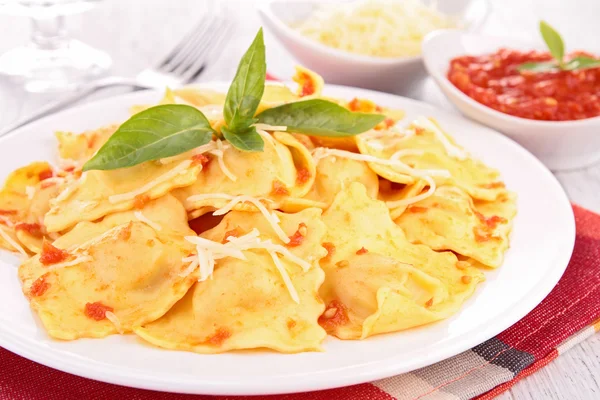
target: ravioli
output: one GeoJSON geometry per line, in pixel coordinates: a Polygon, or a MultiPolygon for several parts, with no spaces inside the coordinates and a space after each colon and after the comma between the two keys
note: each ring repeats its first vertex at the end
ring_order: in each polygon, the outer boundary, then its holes
{"type": "Polygon", "coordinates": [[[118,128],[119,124],[113,124],[94,130],[92,130],[79,134],[71,132],[60,131],[54,132],[59,144],[59,154],[61,159],[66,160],[72,160],[81,165],[90,159],[106,142],[118,128]]]}
{"type": "Polygon", "coordinates": [[[306,204],[312,204],[317,207],[325,209],[332,203],[337,193],[338,193],[353,182],[358,182],[364,185],[367,189],[368,195],[373,198],[377,198],[379,187],[379,181],[377,176],[368,166],[365,162],[331,156],[327,156],[320,159],[317,164],[315,181],[309,193],[305,196],[306,204]]]}
{"type": "Polygon", "coordinates": [[[150,200],[160,197],[174,189],[187,186],[193,184],[202,168],[202,164],[197,164],[189,159],[178,163],[164,164],[157,162],[146,162],[129,168],[105,171],[95,170],[83,173],[81,178],[67,186],[65,190],[52,202],[50,211],[46,215],[44,221],[48,232],[56,232],[65,230],[82,221],[93,221],[115,212],[129,210],[150,200]]]}
{"type": "MultiPolygon", "coordinates": [[[[279,258],[288,275],[298,296],[298,304],[292,299],[270,254],[265,249],[252,249],[244,251],[245,260],[228,257],[218,260],[212,278],[196,284],[190,292],[163,317],[158,320],[135,329],[136,334],[153,344],[165,348],[191,351],[199,353],[217,353],[232,350],[266,348],[288,353],[321,350],[321,344],[327,333],[319,326],[318,319],[324,309],[324,305],[318,295],[318,290],[325,276],[317,261],[327,253],[321,244],[325,232],[325,225],[320,220],[321,210],[312,208],[293,214],[278,213],[282,229],[290,236],[296,235],[302,225],[306,229],[302,240],[295,246],[288,246],[289,251],[309,263],[310,267],[306,272],[298,265],[292,263],[285,257],[279,258]]],[[[255,213],[231,211],[219,225],[200,235],[204,238],[220,243],[230,236],[240,236],[258,228],[260,239],[282,244],[262,215],[255,213]]]]}
{"type": "MultiPolygon", "coordinates": [[[[272,136],[265,132],[262,136],[265,143],[263,152],[244,152],[229,146],[224,149],[222,162],[233,175],[234,180],[224,172],[220,160],[212,158],[193,185],[174,191],[174,195],[183,202],[192,219],[225,206],[231,200],[221,195],[232,196],[245,195],[266,200],[270,208],[297,209],[295,199],[303,197],[310,189],[315,179],[316,168],[312,157],[306,148],[290,134],[283,132],[275,132],[272,136]]],[[[240,203],[233,208],[237,210],[256,210],[254,206],[240,203]]]]}
{"type": "Polygon", "coordinates": [[[330,334],[342,339],[362,339],[372,335],[400,330],[429,323],[452,315],[473,292],[477,284],[483,280],[483,274],[474,267],[458,268],[456,256],[450,252],[438,253],[423,245],[410,244],[403,232],[391,219],[384,203],[369,197],[364,186],[355,182],[337,195],[332,205],[323,215],[323,220],[328,227],[325,241],[331,249],[330,255],[320,262],[327,277],[319,293],[328,306],[320,321],[330,334]]]}
{"type": "Polygon", "coordinates": [[[40,208],[44,207],[41,203],[47,202],[47,197],[52,195],[53,189],[49,187],[43,190],[39,189],[45,180],[50,179],[54,174],[52,167],[47,162],[34,162],[11,173],[7,178],[4,186],[0,192],[0,240],[0,247],[12,251],[24,252],[23,246],[30,251],[35,251],[37,241],[30,236],[42,236],[43,232],[39,222],[40,208]]]}
{"type": "Polygon", "coordinates": [[[434,121],[422,119],[422,123],[426,128],[412,125],[403,137],[396,134],[368,134],[357,136],[357,146],[362,154],[388,160],[395,154],[406,167],[398,167],[369,162],[370,167],[380,176],[393,182],[404,184],[412,184],[420,179],[413,173],[408,173],[407,168],[415,170],[423,175],[428,175],[432,177],[437,185],[449,185],[456,186],[464,190],[475,199],[493,201],[505,190],[498,171],[485,165],[479,161],[473,158],[454,142],[434,121]],[[451,149],[453,154],[448,154],[451,149]]]}
{"type": "Polygon", "coordinates": [[[516,211],[514,195],[508,193],[506,202],[477,202],[481,207],[475,205],[468,194],[459,188],[448,186],[442,186],[430,197],[412,205],[395,221],[404,231],[409,241],[413,243],[425,244],[435,250],[449,250],[474,259],[487,267],[496,268],[502,264],[504,252],[509,248],[509,234],[516,211]]]}
{"type": "MultiPolygon", "coordinates": [[[[176,302],[182,298],[198,277],[197,272],[184,276],[180,275],[186,264],[181,260],[193,251],[193,246],[184,239],[183,234],[194,234],[188,228],[183,232],[158,229],[136,219],[133,212],[116,214],[97,223],[84,222],[54,242],[56,249],[50,248],[26,261],[19,268],[19,277],[23,284],[23,291],[30,301],[31,307],[39,316],[50,336],[58,339],[69,340],[85,337],[103,337],[111,334],[131,332],[132,328],[157,319],[166,313],[176,302]],[[69,256],[63,263],[43,263],[44,258],[62,250],[69,256]]],[[[150,218],[187,226],[186,213],[178,201],[170,196],[149,204],[142,211],[150,218]]]]}

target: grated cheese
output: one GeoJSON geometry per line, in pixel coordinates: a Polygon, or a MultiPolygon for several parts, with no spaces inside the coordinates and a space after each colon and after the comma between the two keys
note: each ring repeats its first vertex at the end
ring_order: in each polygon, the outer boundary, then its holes
{"type": "Polygon", "coordinates": [[[287,126],[275,126],[267,124],[261,123],[257,123],[253,125],[257,130],[257,131],[261,130],[266,131],[283,131],[283,132],[287,131],[287,126]]]}
{"type": "Polygon", "coordinates": [[[426,181],[429,187],[427,191],[416,196],[410,198],[393,201],[387,201],[385,205],[389,208],[396,208],[413,204],[423,200],[431,196],[435,193],[436,189],[436,184],[434,180],[429,176],[423,176],[422,179],[426,181]]]}
{"type": "Polygon", "coordinates": [[[28,198],[29,200],[33,199],[34,195],[35,195],[36,191],[35,187],[31,186],[26,186],[25,190],[28,198]]]}
{"type": "Polygon", "coordinates": [[[13,227],[14,225],[14,224],[11,220],[6,217],[2,216],[0,216],[0,223],[2,223],[8,227],[13,227]]]}
{"type": "Polygon", "coordinates": [[[435,182],[431,176],[447,177],[451,176],[448,170],[423,170],[411,168],[400,160],[401,156],[414,155],[421,155],[425,153],[421,150],[411,149],[402,149],[396,152],[388,159],[384,159],[369,155],[354,153],[338,149],[318,148],[313,151],[313,156],[317,161],[330,155],[345,158],[395,167],[402,172],[410,176],[425,180],[428,184],[429,188],[426,192],[413,197],[412,198],[386,202],[387,208],[394,208],[415,203],[431,196],[435,192],[436,188],[435,182]]]}
{"type": "Polygon", "coordinates": [[[204,145],[198,147],[188,152],[173,156],[159,159],[160,164],[165,165],[184,160],[189,158],[194,155],[203,154],[215,149],[216,149],[216,144],[214,140],[204,145]]]}
{"type": "Polygon", "coordinates": [[[425,35],[435,30],[453,28],[458,26],[455,19],[438,11],[435,1],[425,4],[418,0],[405,0],[401,1],[385,0],[365,0],[346,3],[341,7],[336,4],[322,4],[318,7],[303,21],[295,27],[302,35],[328,46],[352,53],[380,57],[403,57],[416,56],[421,53],[421,43],[425,35]]]}
{"type": "Polygon", "coordinates": [[[12,239],[8,233],[4,231],[2,227],[0,227],[0,237],[1,237],[16,250],[23,255],[27,257],[29,257],[28,256],[27,252],[23,249],[23,247],[19,245],[16,241],[12,239]]]}
{"type": "Polygon", "coordinates": [[[120,334],[123,334],[124,332],[122,328],[122,324],[120,322],[118,318],[114,313],[110,311],[106,311],[105,313],[105,317],[112,323],[120,334]]]}
{"type": "Polygon", "coordinates": [[[231,257],[243,260],[247,260],[242,251],[247,251],[253,249],[264,249],[272,257],[273,261],[281,276],[291,297],[296,303],[300,303],[298,294],[285,267],[281,262],[279,255],[300,266],[305,272],[310,269],[311,264],[297,256],[284,246],[274,243],[270,240],[261,240],[259,231],[255,228],[250,232],[240,237],[231,236],[227,238],[229,242],[223,243],[215,242],[204,238],[192,236],[185,237],[186,240],[196,245],[197,256],[183,258],[182,262],[190,262],[189,266],[179,275],[186,276],[193,272],[198,265],[200,269],[200,276],[199,281],[204,281],[213,275],[216,260],[224,258],[231,257]]]}
{"type": "Polygon", "coordinates": [[[84,262],[93,261],[92,257],[86,254],[83,255],[79,256],[78,256],[73,260],[50,265],[46,267],[45,268],[46,271],[52,271],[84,263],[84,262]]]}
{"type": "Polygon", "coordinates": [[[188,198],[187,201],[193,202],[208,199],[223,199],[230,200],[229,203],[220,209],[216,210],[213,214],[215,216],[223,215],[232,210],[234,206],[240,203],[248,202],[254,205],[260,211],[270,224],[279,239],[285,243],[289,243],[290,239],[285,233],[279,225],[280,220],[274,212],[270,212],[261,202],[261,200],[271,201],[263,198],[257,198],[246,195],[242,195],[234,196],[222,193],[215,193],[213,194],[207,194],[195,195],[188,198]]]}
{"type": "Polygon", "coordinates": [[[162,230],[162,227],[158,224],[145,217],[141,211],[135,211],[134,214],[137,219],[146,224],[156,231],[158,231],[162,230]]]}
{"type": "Polygon", "coordinates": [[[448,155],[455,158],[460,160],[464,160],[469,157],[466,151],[451,143],[448,138],[433,122],[428,119],[424,117],[420,117],[413,121],[413,125],[429,131],[433,132],[436,137],[444,147],[448,155]]]}
{"type": "Polygon", "coordinates": [[[232,181],[237,181],[237,176],[230,171],[227,167],[224,161],[224,150],[227,149],[230,145],[224,146],[220,139],[216,139],[216,149],[208,152],[217,157],[219,166],[224,174],[232,181]]]}
{"type": "Polygon", "coordinates": [[[183,174],[187,168],[191,165],[192,161],[190,160],[185,160],[177,166],[171,170],[151,181],[139,188],[135,190],[126,193],[109,196],[108,201],[113,204],[119,203],[124,201],[133,200],[137,196],[145,193],[151,190],[158,185],[167,181],[180,174],[183,174]]]}
{"type": "Polygon", "coordinates": [[[333,156],[371,163],[389,166],[397,168],[401,172],[413,177],[421,177],[423,171],[427,171],[427,174],[434,174],[437,176],[446,177],[450,177],[450,173],[445,170],[419,170],[412,168],[401,161],[397,157],[388,159],[381,158],[370,155],[355,153],[343,150],[319,147],[313,150],[313,158],[318,162],[319,160],[328,156],[333,156]]]}

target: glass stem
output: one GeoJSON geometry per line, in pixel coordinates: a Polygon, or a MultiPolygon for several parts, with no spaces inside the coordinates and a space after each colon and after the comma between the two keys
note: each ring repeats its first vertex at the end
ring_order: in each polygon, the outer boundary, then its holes
{"type": "Polygon", "coordinates": [[[51,50],[61,48],[65,43],[66,36],[65,23],[65,19],[63,15],[46,18],[32,18],[32,34],[31,38],[32,42],[37,48],[45,50],[51,50]]]}

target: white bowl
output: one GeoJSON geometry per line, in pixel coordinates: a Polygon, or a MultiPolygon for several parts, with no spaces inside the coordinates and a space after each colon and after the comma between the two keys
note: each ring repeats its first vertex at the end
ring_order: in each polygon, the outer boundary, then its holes
{"type": "MultiPolygon", "coordinates": [[[[425,75],[421,56],[409,57],[385,58],[354,54],[327,46],[304,36],[290,26],[307,18],[315,8],[324,3],[343,3],[343,0],[270,0],[257,7],[265,25],[299,61],[303,65],[322,75],[326,82],[391,92],[407,91],[425,75]]],[[[459,22],[468,30],[472,31],[480,28],[490,12],[490,0],[447,0],[438,3],[438,9],[448,15],[456,16],[459,22]]]]}
{"type": "Polygon", "coordinates": [[[540,121],[517,117],[497,111],[474,100],[455,87],[447,78],[447,72],[452,58],[468,54],[475,55],[495,52],[501,47],[522,50],[540,49],[537,45],[513,39],[471,34],[453,30],[446,30],[432,33],[426,37],[423,43],[423,56],[427,70],[451,102],[464,114],[472,119],[491,127],[507,135],[528,149],[548,167],[553,170],[566,170],[584,167],[600,161],[600,117],[571,121],[540,121]]]}

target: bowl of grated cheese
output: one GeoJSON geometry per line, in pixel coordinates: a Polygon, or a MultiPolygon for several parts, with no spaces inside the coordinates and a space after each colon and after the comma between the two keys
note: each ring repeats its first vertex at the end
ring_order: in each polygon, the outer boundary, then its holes
{"type": "Polygon", "coordinates": [[[490,0],[448,0],[440,2],[429,0],[269,0],[259,6],[258,10],[264,24],[299,62],[322,75],[328,82],[391,92],[407,91],[425,75],[421,54],[421,42],[427,34],[440,29],[456,28],[476,32],[484,23],[490,11],[490,0]]]}

